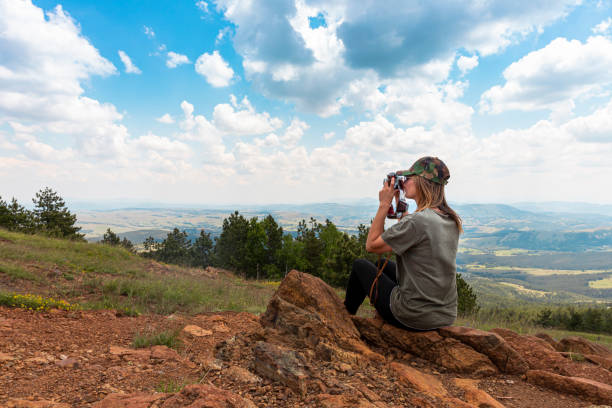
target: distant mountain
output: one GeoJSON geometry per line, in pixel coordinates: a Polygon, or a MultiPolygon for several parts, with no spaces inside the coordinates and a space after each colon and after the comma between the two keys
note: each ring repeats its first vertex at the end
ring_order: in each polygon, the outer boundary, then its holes
{"type": "Polygon", "coordinates": [[[512,206],[525,210],[530,211],[546,213],[589,214],[598,214],[608,216],[612,216],[612,204],[597,204],[581,202],[563,202],[556,201],[552,202],[541,202],[537,203],[531,202],[525,202],[513,203],[512,206]]]}

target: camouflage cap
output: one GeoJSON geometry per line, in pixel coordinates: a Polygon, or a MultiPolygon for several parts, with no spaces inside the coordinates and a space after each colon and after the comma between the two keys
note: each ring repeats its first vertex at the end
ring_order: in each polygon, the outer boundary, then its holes
{"type": "Polygon", "coordinates": [[[426,179],[439,184],[446,185],[450,177],[450,173],[448,168],[443,161],[436,157],[427,156],[419,159],[413,164],[409,170],[402,170],[395,173],[403,176],[418,175],[426,179]]]}

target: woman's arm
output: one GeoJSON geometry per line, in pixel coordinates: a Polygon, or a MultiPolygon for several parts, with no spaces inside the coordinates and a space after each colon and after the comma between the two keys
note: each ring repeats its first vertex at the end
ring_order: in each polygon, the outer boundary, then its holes
{"type": "Polygon", "coordinates": [[[379,208],[372,222],[366,242],[366,251],[373,253],[380,254],[392,251],[392,248],[384,242],[381,236],[384,231],[384,224],[387,213],[393,199],[395,192],[393,188],[394,180],[392,180],[390,184],[384,182],[382,188],[379,192],[379,208]]]}

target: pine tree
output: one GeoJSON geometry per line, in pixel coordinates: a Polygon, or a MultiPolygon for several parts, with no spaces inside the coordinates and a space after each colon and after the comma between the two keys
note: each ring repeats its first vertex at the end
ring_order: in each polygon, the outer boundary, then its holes
{"type": "Polygon", "coordinates": [[[52,236],[83,240],[84,234],[77,233],[82,228],[74,226],[77,220],[76,215],[70,213],[65,204],[64,200],[54,191],[51,188],[47,187],[37,192],[33,200],[34,206],[34,218],[37,225],[38,229],[52,236]]]}
{"type": "Polygon", "coordinates": [[[191,254],[192,262],[193,266],[200,267],[204,268],[212,264],[212,260],[213,242],[211,238],[209,233],[207,233],[203,230],[200,231],[200,236],[196,239],[191,248],[191,254]]]}

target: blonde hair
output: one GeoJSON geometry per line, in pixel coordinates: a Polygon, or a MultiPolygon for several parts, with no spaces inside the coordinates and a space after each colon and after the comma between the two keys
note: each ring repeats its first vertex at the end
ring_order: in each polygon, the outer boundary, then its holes
{"type": "Polygon", "coordinates": [[[435,183],[420,176],[412,176],[415,183],[417,194],[416,203],[417,201],[417,207],[416,212],[422,211],[428,208],[437,208],[444,213],[451,217],[454,221],[460,233],[463,232],[462,221],[458,214],[446,203],[444,185],[435,183]]]}

